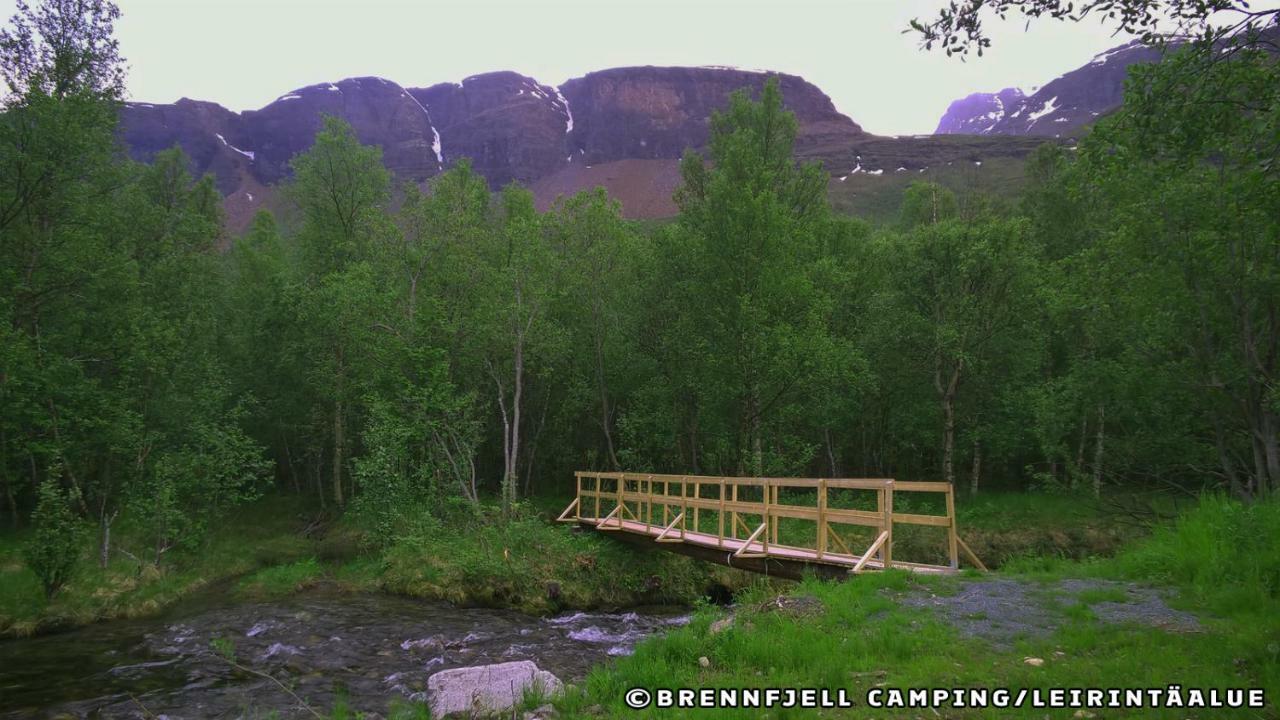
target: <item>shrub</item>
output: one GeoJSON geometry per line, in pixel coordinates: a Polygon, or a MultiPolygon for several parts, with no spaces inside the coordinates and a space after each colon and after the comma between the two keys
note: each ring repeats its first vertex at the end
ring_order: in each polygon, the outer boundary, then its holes
{"type": "Polygon", "coordinates": [[[38,501],[32,517],[34,533],[24,548],[26,562],[40,579],[46,598],[51,599],[71,579],[84,539],[84,527],[71,511],[68,494],[61,489],[55,481],[49,480],[40,485],[38,492],[38,501]]]}

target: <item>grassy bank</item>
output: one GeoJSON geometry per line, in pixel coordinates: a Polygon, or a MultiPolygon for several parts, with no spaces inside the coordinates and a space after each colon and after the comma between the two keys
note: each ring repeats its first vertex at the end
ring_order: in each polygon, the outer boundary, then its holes
{"type": "MultiPolygon", "coordinates": [[[[25,565],[22,549],[27,534],[15,531],[0,536],[0,636],[22,636],[103,620],[151,615],[214,583],[255,571],[260,568],[294,562],[311,554],[311,542],[300,533],[308,521],[304,510],[286,498],[268,498],[242,509],[215,530],[200,552],[185,554],[174,550],[158,565],[134,560],[122,553],[114,553],[106,569],[98,567],[92,537],[87,540],[70,583],[50,601],[45,598],[37,576],[25,565]]],[[[127,521],[118,522],[116,532],[118,546],[140,554],[141,548],[131,545],[127,521]]]]}
{"type": "MultiPolygon", "coordinates": [[[[712,631],[723,610],[707,608],[688,627],[642,644],[634,656],[595,671],[582,686],[559,701],[564,714],[639,717],[759,717],[759,710],[632,710],[622,703],[627,688],[784,687],[848,688],[858,701],[873,687],[1104,687],[1261,687],[1272,705],[1264,711],[1236,711],[1237,717],[1274,717],[1280,684],[1280,502],[1249,506],[1211,497],[1194,510],[1113,558],[1087,561],[1045,559],[1028,572],[1004,572],[994,576],[1052,590],[1063,579],[1085,577],[1113,583],[1073,595],[1051,592],[1038,596],[1052,619],[1053,632],[1021,634],[1002,643],[967,634],[932,610],[902,603],[904,597],[948,596],[986,577],[920,578],[897,572],[866,576],[845,583],[805,582],[791,590],[792,603],[763,602],[771,593],[744,596],[731,628],[712,631]],[[1102,623],[1097,615],[1103,606],[1127,601],[1114,582],[1163,585],[1171,591],[1173,607],[1197,614],[1199,629],[1164,629],[1143,623],[1102,623]]],[[[1233,716],[1230,711],[1174,708],[1165,710],[1095,711],[1074,716],[1198,718],[1233,716]]],[[[823,712],[824,716],[871,717],[928,717],[930,710],[898,711],[863,707],[823,712]]],[[[1046,717],[1045,708],[1014,710],[946,710],[943,717],[1046,717]]],[[[773,709],[768,716],[778,718],[812,716],[816,711],[773,709]]],[[[1073,710],[1057,710],[1048,717],[1072,717],[1073,710]]]]}
{"type": "MultiPolygon", "coordinates": [[[[231,596],[245,600],[264,600],[293,594],[322,583],[356,592],[387,592],[472,606],[507,607],[540,614],[566,609],[618,608],[644,604],[693,604],[715,583],[737,588],[746,583],[747,575],[663,552],[643,552],[548,521],[546,514],[533,510],[507,523],[485,514],[428,523],[384,546],[375,546],[354,518],[342,518],[318,524],[316,510],[287,497],[273,497],[245,507],[211,533],[208,543],[197,552],[171,551],[158,565],[117,552],[105,570],[97,567],[93,538],[87,538],[71,582],[51,600],[45,599],[36,575],[26,566],[22,550],[26,533],[0,534],[0,636],[23,636],[104,620],[152,615],[215,583],[231,581],[231,596]]],[[[137,556],[143,551],[131,541],[126,523],[117,527],[117,546],[137,556]]]]}
{"type": "MultiPolygon", "coordinates": [[[[158,567],[117,553],[106,570],[97,568],[92,538],[87,538],[74,579],[53,601],[45,601],[35,575],[23,564],[23,533],[0,534],[0,636],[19,636],[95,621],[153,614],[213,583],[233,579],[233,594],[241,599],[258,600],[284,596],[324,583],[355,591],[387,592],[476,606],[509,607],[540,614],[566,609],[616,608],[645,604],[693,604],[716,584],[735,591],[753,582],[753,576],[656,550],[647,551],[550,521],[565,503],[553,500],[525,508],[517,519],[501,523],[491,511],[432,519],[426,507],[407,514],[422,519],[378,545],[355,515],[319,522],[319,510],[291,497],[274,496],[245,507],[211,532],[207,545],[197,552],[170,551],[158,567]]],[[[1111,554],[1134,533],[1117,528],[1098,506],[1073,498],[1005,493],[958,498],[958,515],[963,535],[989,564],[1041,565],[1064,558],[1111,554]]],[[[937,539],[907,531],[898,540],[902,552],[925,554],[938,551],[937,539]]],[[[120,521],[116,533],[119,546],[141,556],[143,549],[131,543],[127,519],[120,521]]]]}

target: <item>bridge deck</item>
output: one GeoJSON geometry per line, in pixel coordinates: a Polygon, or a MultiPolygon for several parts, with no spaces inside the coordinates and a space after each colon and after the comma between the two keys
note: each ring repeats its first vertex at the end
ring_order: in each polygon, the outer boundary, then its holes
{"type": "Polygon", "coordinates": [[[577,498],[558,518],[632,542],[657,543],[660,547],[714,562],[764,573],[795,577],[809,571],[838,576],[893,567],[917,573],[938,574],[957,572],[961,552],[975,567],[986,569],[956,532],[953,491],[949,484],[932,482],[897,482],[891,479],[738,478],[590,472],[580,471],[577,475],[577,498]],[[949,565],[902,561],[894,557],[893,529],[895,524],[931,526],[944,531],[949,565]],[[894,492],[943,494],[944,515],[893,512],[894,492]],[[863,550],[849,533],[855,525],[871,531],[874,541],[863,550]],[[839,493],[863,492],[863,502],[852,502],[839,493]],[[796,526],[810,527],[807,534],[796,526]]]}
{"type": "MultiPolygon", "coordinates": [[[[820,559],[816,550],[782,545],[770,545],[766,550],[760,542],[752,542],[749,553],[764,553],[769,557],[809,565],[821,564],[835,566],[847,571],[856,566],[861,557],[856,555],[827,552],[820,559]]],[[[727,537],[721,538],[715,534],[688,531],[679,539],[682,543],[717,551],[730,555],[743,549],[746,544],[743,539],[727,537]]],[[[656,538],[664,529],[633,520],[624,520],[620,528],[612,519],[606,527],[600,528],[602,520],[583,518],[582,524],[603,531],[620,531],[656,538]]],[[[920,573],[939,574],[951,572],[949,568],[897,561],[892,566],[920,573]]],[[[869,558],[863,570],[883,570],[882,561],[869,558]]],[[[723,564],[733,565],[732,561],[723,564]]]]}

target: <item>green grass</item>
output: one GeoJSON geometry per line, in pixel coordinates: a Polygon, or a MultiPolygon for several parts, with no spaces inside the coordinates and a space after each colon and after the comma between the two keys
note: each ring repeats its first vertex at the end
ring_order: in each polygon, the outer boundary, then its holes
{"type": "MultiPolygon", "coordinates": [[[[105,570],[97,566],[94,539],[88,538],[73,579],[52,601],[46,600],[34,573],[22,561],[22,547],[26,535],[17,532],[0,536],[0,636],[24,636],[53,629],[116,618],[136,617],[152,614],[220,580],[239,576],[273,564],[290,563],[313,554],[312,543],[299,535],[296,499],[271,497],[241,509],[213,532],[205,546],[194,553],[170,552],[159,567],[148,563],[140,564],[122,554],[115,554],[105,570]]],[[[139,556],[143,549],[130,543],[129,525],[122,521],[116,531],[116,543],[139,556]]]]}
{"type": "Polygon", "coordinates": [[[385,552],[378,572],[368,567],[349,571],[374,581],[378,588],[401,594],[435,598],[473,606],[513,607],[537,614],[571,608],[615,608],[643,604],[689,604],[700,598],[713,581],[732,587],[746,584],[749,575],[658,550],[631,546],[591,533],[577,532],[565,525],[549,523],[545,518],[528,517],[505,523],[477,521],[469,524],[444,526],[437,533],[404,539],[385,552]]]}
{"type": "Polygon", "coordinates": [[[1025,186],[1023,158],[995,158],[985,159],[980,167],[967,160],[957,160],[928,168],[923,173],[912,171],[894,172],[894,168],[887,168],[883,175],[875,176],[863,173],[847,175],[844,181],[833,179],[828,185],[828,195],[833,209],[839,213],[858,217],[876,224],[892,224],[898,222],[903,194],[909,184],[916,181],[937,183],[962,196],[979,193],[1010,200],[1022,191],[1025,186]]]}
{"type": "Polygon", "coordinates": [[[238,582],[236,590],[241,596],[260,599],[286,596],[315,585],[325,577],[325,569],[314,557],[295,562],[261,569],[243,578],[238,582]]]}
{"type": "MultiPolygon", "coordinates": [[[[527,514],[510,522],[499,522],[492,511],[424,523],[386,548],[372,547],[354,519],[344,518],[330,525],[319,539],[304,538],[300,532],[314,516],[296,498],[272,497],[242,508],[216,530],[199,553],[170,553],[159,567],[116,556],[105,571],[95,566],[93,540],[88,538],[72,582],[50,602],[45,600],[36,577],[22,562],[22,534],[0,535],[0,636],[20,636],[102,620],[150,615],[215,582],[236,578],[232,595],[244,599],[270,599],[292,594],[322,583],[353,592],[389,592],[474,606],[509,607],[536,613],[583,608],[618,608],[644,604],[690,604],[699,600],[713,583],[740,588],[751,575],[663,552],[624,545],[548,521],[562,509],[527,514]]],[[[117,538],[125,549],[141,556],[142,549],[130,544],[127,524],[122,522],[117,538]]],[[[429,518],[430,509],[423,507],[419,516],[429,518]]]]}
{"type": "MultiPolygon", "coordinates": [[[[585,683],[557,702],[564,716],[742,718],[761,717],[761,710],[631,710],[622,701],[628,688],[803,687],[847,688],[856,700],[877,683],[896,688],[958,686],[1028,688],[1075,687],[1163,687],[1176,682],[1187,688],[1261,687],[1273,704],[1264,712],[1170,708],[1135,711],[1094,710],[1096,717],[1206,718],[1227,717],[1274,717],[1280,680],[1280,501],[1246,505],[1211,496],[1172,525],[1161,529],[1111,558],[1074,562],[1057,559],[1040,567],[1035,579],[1091,576],[1170,585],[1177,593],[1175,605],[1200,615],[1202,632],[1172,632],[1145,626],[1100,624],[1090,605],[1126,600],[1119,589],[1084,590],[1072,604],[1054,606],[1064,623],[1048,637],[1023,639],[1005,650],[962,635],[932,614],[898,605],[892,595],[913,588],[940,595],[964,580],[915,578],[894,571],[841,583],[806,581],[791,592],[820,599],[826,612],[801,618],[756,609],[755,597],[744,597],[732,628],[714,635],[708,628],[724,611],[703,608],[688,627],[642,643],[633,656],[593,671],[585,683]],[[1039,667],[1025,663],[1026,657],[1044,660],[1039,667]]],[[[942,718],[1071,717],[1073,712],[1026,708],[1015,710],[944,710],[942,718]]],[[[894,712],[862,706],[820,713],[826,717],[931,717],[930,711],[894,712]]],[[[768,718],[815,717],[816,710],[773,708],[768,718]]]]}

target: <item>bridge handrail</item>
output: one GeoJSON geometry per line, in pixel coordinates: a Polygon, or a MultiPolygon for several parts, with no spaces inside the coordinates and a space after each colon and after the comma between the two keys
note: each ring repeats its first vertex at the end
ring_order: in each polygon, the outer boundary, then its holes
{"type": "Polygon", "coordinates": [[[817,560],[838,555],[857,559],[856,569],[861,570],[872,555],[878,555],[881,568],[893,567],[893,528],[896,523],[946,528],[949,567],[897,561],[901,566],[957,570],[961,551],[977,568],[987,569],[957,534],[953,486],[947,482],[899,481],[892,478],[812,478],[734,477],[582,470],[575,472],[576,497],[559,519],[567,522],[600,521],[602,508],[610,520],[617,518],[618,525],[607,529],[621,529],[623,514],[630,515],[634,522],[662,530],[660,541],[670,541],[669,532],[684,538],[692,520],[693,532],[701,532],[700,513],[704,511],[717,513],[716,531],[712,536],[722,548],[727,540],[737,542],[739,526],[751,533],[738,552],[746,552],[753,544],[767,555],[771,546],[815,552],[817,560]],[[941,493],[945,495],[945,515],[895,512],[893,505],[894,492],[941,493]],[[815,547],[779,544],[778,529],[782,518],[816,522],[817,528],[815,547]],[[860,556],[853,553],[831,524],[861,526],[879,529],[875,542],[860,556]],[[830,489],[874,491],[876,499],[876,510],[828,506],[828,493],[830,489]],[[815,505],[785,503],[780,491],[789,489],[816,490],[815,505]],[[738,498],[741,488],[760,488],[761,500],[738,498]],[[753,531],[742,522],[740,515],[759,516],[763,523],[753,531]],[[703,497],[703,487],[718,487],[716,497],[703,497]],[[660,523],[653,516],[655,507],[662,508],[660,523]],[[834,552],[831,547],[833,541],[844,553],[834,552]],[[611,489],[605,489],[603,481],[613,481],[611,489]]]}

